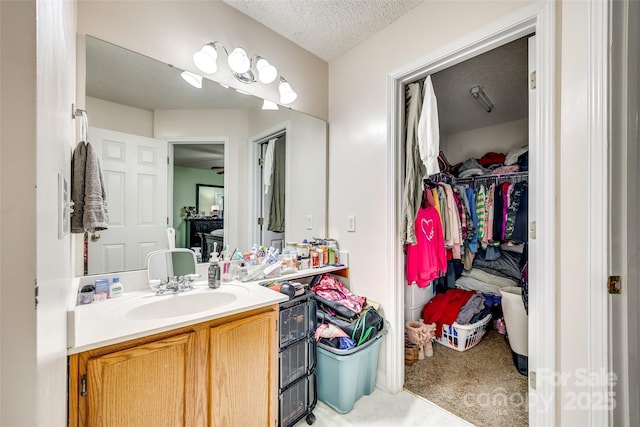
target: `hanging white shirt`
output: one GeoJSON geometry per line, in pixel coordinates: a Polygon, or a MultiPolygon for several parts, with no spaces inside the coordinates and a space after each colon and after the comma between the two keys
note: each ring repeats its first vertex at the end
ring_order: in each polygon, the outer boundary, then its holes
{"type": "Polygon", "coordinates": [[[274,152],[276,140],[276,138],[269,140],[266,151],[265,156],[263,170],[263,174],[264,194],[268,194],[271,183],[273,172],[273,168],[274,152]]]}
{"type": "Polygon", "coordinates": [[[427,75],[424,85],[424,97],[421,114],[418,125],[418,142],[421,159],[426,169],[426,175],[429,176],[440,172],[438,161],[439,149],[439,127],[437,101],[433,88],[431,77],[427,75]]]}

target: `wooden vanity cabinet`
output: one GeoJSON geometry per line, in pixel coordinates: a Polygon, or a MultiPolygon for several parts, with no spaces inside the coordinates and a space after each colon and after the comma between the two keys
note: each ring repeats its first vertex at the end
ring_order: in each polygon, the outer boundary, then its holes
{"type": "Polygon", "coordinates": [[[98,426],[102,427],[187,426],[277,426],[277,361],[278,357],[277,336],[277,305],[189,326],[69,356],[69,427],[98,426]]]}

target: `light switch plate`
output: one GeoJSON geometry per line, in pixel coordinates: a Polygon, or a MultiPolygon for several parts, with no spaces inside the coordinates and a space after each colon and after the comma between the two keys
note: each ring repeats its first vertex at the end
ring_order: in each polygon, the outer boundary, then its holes
{"type": "Polygon", "coordinates": [[[313,228],[313,220],[312,215],[307,215],[306,218],[306,229],[308,230],[312,230],[313,228]]]}
{"type": "Polygon", "coordinates": [[[354,215],[351,215],[347,216],[347,231],[350,232],[355,232],[356,230],[356,216],[354,215]]]}

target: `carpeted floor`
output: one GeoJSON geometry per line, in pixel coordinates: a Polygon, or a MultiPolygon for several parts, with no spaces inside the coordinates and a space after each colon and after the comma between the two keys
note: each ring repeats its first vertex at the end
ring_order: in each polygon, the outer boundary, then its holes
{"type": "Polygon", "coordinates": [[[411,366],[405,366],[405,388],[479,427],[511,427],[528,426],[528,408],[527,377],[519,374],[513,362],[510,349],[503,336],[492,328],[475,347],[462,352],[457,351],[434,342],[434,353],[433,357],[418,361],[411,366]]]}

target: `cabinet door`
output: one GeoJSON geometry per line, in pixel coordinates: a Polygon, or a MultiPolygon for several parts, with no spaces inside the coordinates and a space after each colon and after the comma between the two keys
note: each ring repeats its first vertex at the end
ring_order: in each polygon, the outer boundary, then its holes
{"type": "Polygon", "coordinates": [[[89,426],[137,427],[146,426],[181,426],[192,425],[192,399],[195,394],[193,352],[195,333],[186,333],[180,335],[141,345],[128,349],[89,359],[87,367],[87,418],[89,426]]]}
{"type": "Polygon", "coordinates": [[[211,426],[231,426],[246,427],[275,426],[277,421],[277,365],[278,351],[276,329],[277,313],[275,311],[257,315],[212,328],[210,332],[210,359],[211,379],[210,388],[211,408],[211,426]]]}

